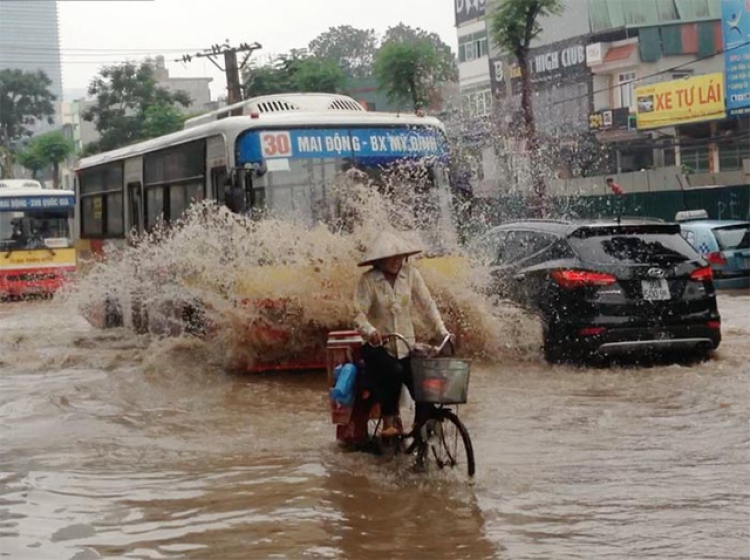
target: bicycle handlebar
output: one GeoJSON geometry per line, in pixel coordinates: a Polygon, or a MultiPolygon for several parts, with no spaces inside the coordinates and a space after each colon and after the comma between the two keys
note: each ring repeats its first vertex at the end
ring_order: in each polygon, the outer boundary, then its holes
{"type": "MultiPolygon", "coordinates": [[[[399,339],[405,343],[410,354],[411,354],[413,350],[412,346],[406,338],[402,335],[398,333],[390,333],[381,335],[382,340],[388,339],[395,338],[399,339]]],[[[436,353],[439,355],[443,350],[446,344],[451,341],[451,339],[452,335],[448,334],[437,348],[436,353]]],[[[374,347],[368,340],[367,343],[374,347]]],[[[451,342],[451,346],[453,347],[453,343],[451,342]]]]}

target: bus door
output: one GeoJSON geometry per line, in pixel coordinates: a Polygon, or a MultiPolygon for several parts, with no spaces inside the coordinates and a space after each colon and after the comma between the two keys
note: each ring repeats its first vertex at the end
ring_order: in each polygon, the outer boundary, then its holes
{"type": "Polygon", "coordinates": [[[129,212],[128,219],[128,231],[133,232],[134,230],[137,234],[141,234],[143,230],[143,197],[142,186],[140,182],[135,182],[127,184],[127,192],[129,212]]]}
{"type": "Polygon", "coordinates": [[[212,168],[210,174],[211,180],[209,196],[212,200],[220,202],[224,201],[224,193],[227,177],[228,177],[226,167],[222,165],[223,166],[212,168]]]}

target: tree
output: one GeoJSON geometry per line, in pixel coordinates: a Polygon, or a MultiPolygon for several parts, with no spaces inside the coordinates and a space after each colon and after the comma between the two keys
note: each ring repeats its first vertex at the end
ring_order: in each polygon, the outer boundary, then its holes
{"type": "Polygon", "coordinates": [[[94,122],[101,137],[96,146],[97,150],[109,150],[148,138],[156,131],[162,133],[174,131],[170,128],[164,129],[153,126],[154,112],[160,109],[151,110],[152,118],[148,133],[145,128],[148,110],[153,107],[172,107],[177,104],[187,107],[191,102],[190,97],[183,91],[173,92],[157,84],[152,63],[147,61],[137,65],[131,62],[105,67],[91,83],[88,92],[96,98],[96,103],[82,115],[85,120],[94,122]]]}
{"type": "Polygon", "coordinates": [[[390,27],[386,30],[383,40],[382,45],[392,42],[410,42],[418,40],[426,40],[432,45],[436,53],[438,61],[435,71],[435,78],[439,81],[456,81],[458,78],[458,68],[456,59],[449,45],[444,42],[437,33],[432,32],[428,32],[420,28],[414,28],[400,23],[396,26],[390,27]]]}
{"type": "Polygon", "coordinates": [[[428,104],[438,80],[435,75],[440,73],[439,67],[440,63],[438,55],[432,44],[424,39],[408,41],[390,41],[384,44],[378,52],[374,66],[374,72],[376,76],[381,90],[385,91],[390,101],[395,102],[410,103],[415,110],[425,107],[428,104]]]}
{"type": "Polygon", "coordinates": [[[160,103],[150,106],[144,111],[143,134],[145,138],[151,138],[174,132],[181,129],[187,116],[182,114],[174,105],[160,103]]]}
{"type": "Polygon", "coordinates": [[[374,29],[357,29],[347,25],[343,25],[336,27],[332,27],[318,36],[309,43],[309,51],[315,57],[333,62],[342,70],[345,75],[353,77],[365,77],[371,74],[373,61],[376,53],[378,40],[374,29]]]}
{"type": "Polygon", "coordinates": [[[59,171],[59,164],[74,152],[74,147],[71,141],[61,132],[57,131],[42,135],[35,138],[32,141],[35,150],[38,151],[42,159],[53,166],[53,188],[58,189],[60,176],[59,171]]]}
{"type": "MultiPolygon", "coordinates": [[[[561,0],[504,0],[490,16],[490,33],[495,44],[515,57],[520,70],[522,79],[521,104],[524,124],[523,131],[527,150],[533,162],[538,159],[539,147],[532,104],[532,89],[529,68],[529,51],[532,40],[538,36],[542,30],[538,20],[541,17],[563,13],[563,6],[561,0]]],[[[533,187],[534,197],[533,210],[539,216],[546,214],[546,187],[540,166],[533,165],[533,187]]]]}
{"type": "Polygon", "coordinates": [[[52,82],[43,71],[26,72],[16,69],[0,70],[0,150],[2,157],[2,170],[4,179],[12,176],[13,159],[12,154],[19,140],[32,134],[30,127],[41,121],[53,122],[54,108],[53,103],[55,97],[48,88],[52,82]]]}
{"type": "Polygon", "coordinates": [[[296,92],[320,92],[335,93],[343,89],[346,79],[343,70],[331,61],[315,57],[280,56],[271,64],[264,66],[250,68],[244,75],[244,84],[246,96],[251,97],[281,93],[296,92]]]}
{"type": "Polygon", "coordinates": [[[53,167],[53,184],[55,189],[59,188],[59,163],[65,160],[68,156],[74,152],[74,147],[72,143],[62,132],[57,131],[34,137],[28,144],[25,149],[18,154],[18,162],[25,167],[30,170],[35,178],[45,168],[51,164],[53,167]]]}
{"type": "Polygon", "coordinates": [[[292,75],[292,83],[296,90],[302,92],[314,92],[335,93],[343,89],[346,79],[345,73],[335,62],[321,58],[309,57],[311,58],[300,59],[293,62],[290,67],[292,75]]]}
{"type": "Polygon", "coordinates": [[[291,84],[290,77],[286,69],[282,66],[275,62],[275,63],[259,66],[252,66],[244,72],[243,81],[243,85],[246,98],[287,92],[291,91],[291,84]]]}
{"type": "Polygon", "coordinates": [[[22,150],[16,154],[16,161],[25,168],[32,172],[32,176],[35,180],[41,172],[47,167],[49,163],[35,147],[32,142],[22,150]]]}

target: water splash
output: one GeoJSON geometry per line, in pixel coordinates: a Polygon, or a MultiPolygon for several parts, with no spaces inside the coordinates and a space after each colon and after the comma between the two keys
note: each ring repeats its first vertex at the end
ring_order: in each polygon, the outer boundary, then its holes
{"type": "MultiPolygon", "coordinates": [[[[450,330],[458,334],[461,354],[489,360],[536,358],[540,340],[538,323],[513,307],[494,304],[481,294],[488,272],[468,262],[449,222],[436,220],[437,209],[447,201],[429,200],[424,212],[415,211],[414,199],[392,197],[388,191],[375,191],[348,180],[337,198],[337,209],[330,225],[270,215],[256,221],[230,213],[225,207],[206,202],[191,206],[182,220],[169,227],[160,227],[123,248],[109,250],[105,260],[93,263],[85,275],[62,295],[89,317],[95,314],[105,299],[116,302],[126,328],[173,336],[192,331],[205,335],[205,349],[216,362],[229,369],[244,369],[258,361],[269,362],[321,351],[330,330],[351,328],[353,313],[351,295],[362,269],[356,266],[367,246],[382,229],[396,229],[402,236],[427,248],[426,255],[451,255],[449,266],[433,267],[431,259],[416,259],[450,330]]],[[[417,337],[424,338],[431,334],[419,323],[417,337]]]]}

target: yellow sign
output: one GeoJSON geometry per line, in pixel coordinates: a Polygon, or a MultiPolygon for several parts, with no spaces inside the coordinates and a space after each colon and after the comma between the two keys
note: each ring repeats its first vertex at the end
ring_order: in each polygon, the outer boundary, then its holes
{"type": "Polygon", "coordinates": [[[11,252],[0,252],[0,269],[12,269],[42,267],[58,266],[69,267],[75,266],[76,260],[74,248],[62,248],[60,249],[15,250],[11,252]]]}
{"type": "Polygon", "coordinates": [[[685,79],[663,82],[636,88],[635,92],[637,103],[637,129],[645,129],[671,126],[686,123],[724,118],[725,114],[723,79],[723,73],[714,73],[685,79]]]}

